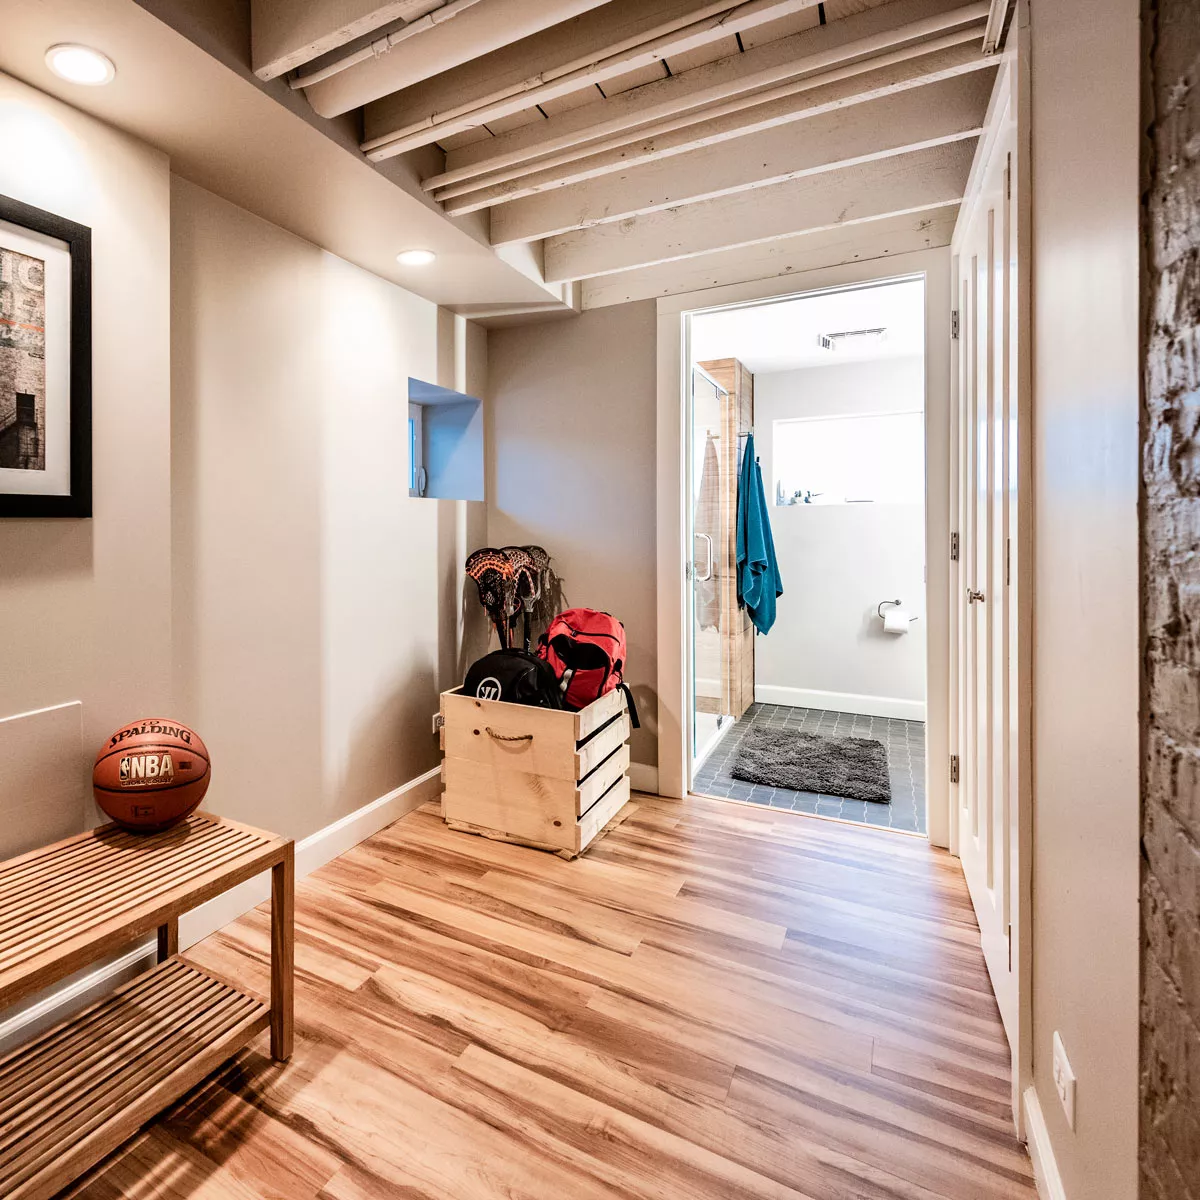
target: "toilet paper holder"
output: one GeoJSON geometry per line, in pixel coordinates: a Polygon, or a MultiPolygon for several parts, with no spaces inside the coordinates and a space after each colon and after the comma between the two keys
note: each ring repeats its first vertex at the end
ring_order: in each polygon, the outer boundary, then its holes
{"type": "MultiPolygon", "coordinates": [[[[881,610],[885,605],[901,607],[903,602],[899,599],[895,600],[882,600],[877,607],[877,612],[880,619],[884,619],[884,615],[881,610]]],[[[910,623],[918,619],[916,616],[910,617],[910,623]]]]}

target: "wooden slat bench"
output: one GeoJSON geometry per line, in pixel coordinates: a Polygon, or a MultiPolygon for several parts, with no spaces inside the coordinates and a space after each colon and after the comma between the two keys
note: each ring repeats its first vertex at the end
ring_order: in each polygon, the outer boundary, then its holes
{"type": "Polygon", "coordinates": [[[75,972],[97,958],[157,930],[159,965],[64,1023],[41,1034],[0,1059],[0,1198],[26,1200],[52,1196],[269,1026],[272,1056],[281,1061],[291,1055],[293,1011],[294,843],[235,822],[201,813],[162,833],[138,836],[108,825],[0,864],[0,1009],[75,972]],[[272,869],[272,966],[270,1006],[178,956],[178,916],[266,869],[272,869]]]}

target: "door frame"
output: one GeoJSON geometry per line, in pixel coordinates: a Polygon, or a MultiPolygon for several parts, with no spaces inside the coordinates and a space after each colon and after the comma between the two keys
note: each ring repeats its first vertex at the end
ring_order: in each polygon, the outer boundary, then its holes
{"type": "MultiPolygon", "coordinates": [[[[1010,881],[1012,956],[1017,977],[1017,1024],[1012,1052],[1012,1109],[1018,1137],[1025,1138],[1023,1094],[1033,1084],[1032,954],[1032,755],[1033,505],[1031,460],[1033,416],[1031,354],[1032,327],[1030,86],[1028,6],[1019,4],[1003,55],[951,244],[952,276],[957,281],[960,264],[955,249],[977,205],[981,203],[986,163],[992,146],[1002,133],[1001,120],[1006,107],[1015,117],[1014,160],[1011,167],[1016,215],[1016,346],[1013,394],[1017,417],[1014,580],[1011,604],[1015,610],[1015,635],[1010,656],[1013,730],[1014,800],[1011,822],[1015,865],[1010,881]]],[[[966,556],[952,569],[950,613],[951,641],[950,707],[949,712],[951,754],[959,746],[961,598],[968,581],[966,556]]],[[[952,341],[951,511],[957,524],[962,517],[959,371],[961,342],[952,341]]],[[[949,848],[957,855],[959,842],[957,785],[951,785],[949,848]]]]}
{"type": "Polygon", "coordinates": [[[934,846],[949,847],[950,541],[951,265],[948,246],[828,267],[765,280],[734,284],[660,298],[657,302],[657,586],[658,791],[662,796],[682,798],[690,788],[687,634],[686,521],[683,500],[686,472],[685,455],[690,316],[696,312],[921,275],[925,284],[926,587],[927,641],[926,787],[929,839],[934,846]]]}

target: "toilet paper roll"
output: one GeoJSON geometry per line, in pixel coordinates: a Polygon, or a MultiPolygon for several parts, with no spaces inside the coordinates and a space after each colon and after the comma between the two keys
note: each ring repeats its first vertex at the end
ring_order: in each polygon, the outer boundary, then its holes
{"type": "Polygon", "coordinates": [[[911,614],[907,609],[892,607],[884,612],[884,630],[889,633],[900,634],[907,634],[910,628],[911,614]]]}

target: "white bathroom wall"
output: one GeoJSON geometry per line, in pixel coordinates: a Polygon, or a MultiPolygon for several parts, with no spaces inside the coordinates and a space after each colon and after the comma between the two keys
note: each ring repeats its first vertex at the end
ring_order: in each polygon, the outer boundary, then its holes
{"type": "Polygon", "coordinates": [[[779,601],[776,626],[756,644],[756,697],[758,701],[921,720],[925,717],[926,630],[924,504],[774,505],[774,423],[784,419],[921,410],[924,396],[924,363],[918,356],[755,375],[755,431],[784,591],[779,601]],[[899,599],[916,619],[905,636],[884,633],[876,609],[883,599],[899,599]]]}

